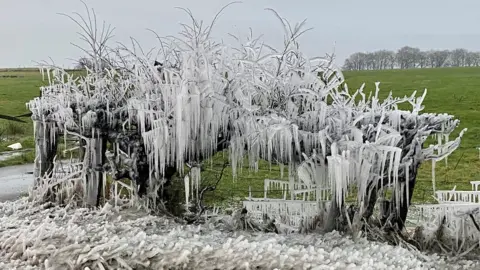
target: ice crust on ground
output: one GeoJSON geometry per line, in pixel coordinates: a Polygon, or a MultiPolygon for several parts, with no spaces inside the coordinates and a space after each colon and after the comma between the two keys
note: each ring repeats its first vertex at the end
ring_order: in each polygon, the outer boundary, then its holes
{"type": "MultiPolygon", "coordinates": [[[[319,234],[297,234],[281,235],[229,230],[229,226],[212,225],[181,225],[168,218],[149,215],[137,210],[128,209],[116,210],[108,204],[102,209],[94,210],[33,204],[24,199],[16,201],[0,203],[0,269],[177,269],[474,269],[480,266],[480,262],[466,261],[449,262],[445,259],[435,255],[427,255],[382,243],[372,242],[362,239],[356,242],[335,232],[323,235],[319,234]]],[[[223,224],[229,224],[228,216],[223,224]]]]}

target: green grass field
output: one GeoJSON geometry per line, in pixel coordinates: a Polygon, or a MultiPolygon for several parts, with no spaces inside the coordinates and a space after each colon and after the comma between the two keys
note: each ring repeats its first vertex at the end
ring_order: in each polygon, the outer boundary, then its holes
{"type": "MultiPolygon", "coordinates": [[[[27,69],[25,70],[0,70],[0,114],[15,116],[27,113],[26,103],[39,94],[39,89],[44,83],[40,74],[37,69],[27,69]]],[[[33,125],[30,117],[20,118],[27,122],[24,124],[0,119],[0,152],[8,150],[7,146],[15,142],[20,142],[25,149],[34,149],[33,132],[33,125]]],[[[21,164],[34,161],[34,151],[26,152],[26,153],[9,160],[0,161],[0,167],[11,165],[21,164]]]]}
{"type": "MultiPolygon", "coordinates": [[[[448,166],[443,162],[436,165],[436,175],[437,189],[451,189],[457,184],[457,190],[472,190],[469,181],[480,180],[480,162],[477,148],[480,144],[480,68],[444,68],[442,69],[423,69],[401,70],[349,72],[345,74],[350,89],[357,88],[364,82],[373,90],[375,81],[381,81],[381,93],[384,98],[391,90],[395,96],[409,95],[416,89],[420,95],[426,87],[428,92],[424,102],[426,112],[448,113],[454,115],[462,122],[451,137],[452,141],[462,129],[468,128],[458,150],[448,158],[448,166]]],[[[417,181],[414,201],[432,201],[431,162],[422,165],[417,181]]]]}
{"type": "MultiPolygon", "coordinates": [[[[455,137],[462,128],[469,128],[460,147],[450,158],[446,167],[444,162],[437,164],[437,189],[451,189],[456,184],[458,189],[470,189],[469,180],[480,180],[479,169],[480,162],[477,147],[480,143],[480,68],[445,68],[438,69],[393,70],[377,71],[346,72],[347,84],[351,90],[355,89],[365,82],[367,91],[374,91],[374,82],[381,82],[381,96],[385,97],[391,90],[395,96],[411,95],[414,90],[418,90],[419,96],[427,87],[428,93],[424,103],[426,112],[443,112],[453,114],[461,120],[461,125],[451,138],[455,137]]],[[[12,71],[0,70],[0,114],[19,115],[28,112],[24,104],[39,94],[39,87],[44,83],[38,70],[16,70],[12,71]],[[13,77],[3,75],[15,75],[13,77]]],[[[263,178],[280,178],[280,169],[274,165],[270,170],[269,165],[263,163],[258,173],[254,173],[245,168],[236,181],[232,180],[231,168],[227,167],[224,172],[217,190],[208,197],[210,201],[236,201],[248,194],[248,186],[252,187],[253,196],[263,196],[263,178]]],[[[0,119],[0,133],[3,139],[0,143],[0,151],[7,150],[6,146],[14,142],[21,142],[25,148],[33,148],[33,133],[32,124],[30,118],[25,118],[26,124],[9,123],[0,119]]],[[[414,202],[432,201],[431,162],[423,164],[417,179],[417,186],[414,197],[414,202]]],[[[202,180],[212,182],[216,180],[225,158],[217,154],[211,166],[207,166],[202,180]]],[[[7,161],[0,162],[0,166],[19,164],[33,161],[33,154],[31,152],[7,161]]]]}

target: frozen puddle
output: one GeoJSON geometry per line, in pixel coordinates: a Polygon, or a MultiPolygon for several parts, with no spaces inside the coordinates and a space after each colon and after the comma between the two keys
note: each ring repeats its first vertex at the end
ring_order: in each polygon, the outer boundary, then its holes
{"type": "Polygon", "coordinates": [[[24,193],[28,192],[28,189],[33,182],[33,164],[22,165],[12,166],[0,168],[0,202],[8,200],[12,200],[17,198],[24,193]]]}
{"type": "Polygon", "coordinates": [[[4,161],[9,159],[15,157],[22,155],[22,152],[16,151],[14,152],[4,152],[0,153],[0,161],[4,161]]]}
{"type": "Polygon", "coordinates": [[[5,161],[10,159],[16,157],[20,156],[28,152],[33,151],[32,149],[22,149],[20,150],[8,151],[0,152],[0,161],[5,161]]]}

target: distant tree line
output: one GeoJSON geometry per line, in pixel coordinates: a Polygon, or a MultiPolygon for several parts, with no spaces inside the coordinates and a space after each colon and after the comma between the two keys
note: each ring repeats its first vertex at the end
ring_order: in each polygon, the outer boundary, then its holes
{"type": "Polygon", "coordinates": [[[345,70],[370,70],[393,69],[429,68],[450,67],[467,67],[480,66],[480,52],[472,52],[462,48],[451,50],[436,50],[422,51],[418,48],[404,46],[397,51],[383,50],[363,53],[359,52],[352,54],[349,58],[345,60],[344,67],[345,70]]]}

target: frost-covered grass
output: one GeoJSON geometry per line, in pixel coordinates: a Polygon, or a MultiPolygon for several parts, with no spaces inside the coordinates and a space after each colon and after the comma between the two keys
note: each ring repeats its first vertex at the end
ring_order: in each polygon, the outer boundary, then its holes
{"type": "MultiPolygon", "coordinates": [[[[460,119],[461,123],[458,131],[465,127],[469,129],[465,134],[459,149],[455,151],[449,159],[449,166],[445,168],[444,163],[437,164],[436,172],[437,178],[437,189],[451,189],[456,184],[458,189],[470,189],[469,181],[480,179],[480,162],[476,148],[480,143],[480,126],[477,119],[480,119],[480,112],[477,108],[480,103],[480,68],[445,68],[441,69],[426,69],[346,72],[345,76],[350,89],[358,88],[362,82],[367,82],[367,90],[373,90],[375,81],[381,81],[381,97],[385,97],[391,89],[395,96],[410,95],[413,90],[422,90],[427,87],[429,91],[424,102],[426,112],[436,112],[440,111],[452,114],[460,119]]],[[[17,78],[0,78],[0,114],[18,115],[28,112],[24,104],[39,94],[38,87],[45,84],[41,79],[41,74],[35,69],[28,70],[0,71],[0,75],[5,74],[19,75],[17,78]]],[[[279,178],[279,167],[273,167],[271,172],[266,165],[261,167],[258,173],[254,174],[245,170],[239,177],[241,181],[232,182],[230,167],[226,169],[219,187],[215,193],[209,195],[221,200],[230,201],[247,195],[248,186],[252,186],[253,196],[259,196],[263,189],[263,178],[279,178]]],[[[431,172],[431,163],[424,163],[419,173],[414,202],[432,201],[431,172]]],[[[27,148],[33,147],[33,132],[30,118],[26,117],[27,124],[18,124],[25,126],[25,133],[15,138],[0,142],[0,150],[5,150],[6,145],[19,141],[27,148]]],[[[6,161],[0,162],[0,166],[21,164],[33,162],[33,153],[6,161]]],[[[222,167],[222,161],[220,156],[212,169],[206,166],[205,177],[214,178],[222,167]]],[[[0,128],[6,121],[0,120],[0,128]]],[[[454,133],[452,137],[458,135],[454,133]]]]}
{"type": "Polygon", "coordinates": [[[177,224],[168,218],[151,216],[139,211],[130,209],[116,210],[109,205],[100,210],[94,211],[86,209],[53,207],[52,205],[33,205],[23,199],[15,202],[0,203],[0,269],[88,269],[154,269],[474,269],[480,266],[477,262],[465,261],[447,262],[446,259],[380,243],[371,242],[361,239],[356,242],[335,232],[326,235],[316,234],[301,234],[281,235],[232,231],[232,219],[229,215],[223,218],[224,222],[217,222],[199,226],[193,225],[185,226],[177,224]]]}

